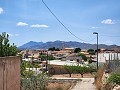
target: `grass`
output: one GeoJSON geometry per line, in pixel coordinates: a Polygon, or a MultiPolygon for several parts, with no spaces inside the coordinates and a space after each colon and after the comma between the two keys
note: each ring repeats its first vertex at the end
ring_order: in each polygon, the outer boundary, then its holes
{"type": "Polygon", "coordinates": [[[101,67],[100,66],[99,70],[98,70],[96,75],[95,76],[95,83],[98,90],[101,90],[102,84],[102,78],[104,73],[105,67],[105,66],[101,67]]]}

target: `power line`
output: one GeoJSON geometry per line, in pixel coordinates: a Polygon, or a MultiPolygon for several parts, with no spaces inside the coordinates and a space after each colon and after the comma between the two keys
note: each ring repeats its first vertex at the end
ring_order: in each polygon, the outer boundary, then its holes
{"type": "Polygon", "coordinates": [[[82,39],[78,37],[67,28],[58,18],[51,10],[43,0],[42,1],[43,3],[50,12],[56,19],[68,32],[75,37],[80,40],[86,42],[91,42],[89,41],[96,39],[94,38],[88,41],[82,39]]]}

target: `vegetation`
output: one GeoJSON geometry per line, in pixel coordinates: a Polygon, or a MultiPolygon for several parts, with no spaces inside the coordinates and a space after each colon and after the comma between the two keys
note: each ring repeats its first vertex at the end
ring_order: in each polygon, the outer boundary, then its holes
{"type": "Polygon", "coordinates": [[[40,74],[36,76],[34,75],[30,78],[22,78],[21,81],[21,90],[46,90],[48,83],[49,78],[48,78],[46,74],[40,74]]]}
{"type": "Polygon", "coordinates": [[[20,70],[21,76],[21,77],[25,77],[27,75],[25,74],[26,68],[26,62],[21,60],[23,59],[21,58],[20,70]]]}
{"type": "Polygon", "coordinates": [[[54,55],[48,55],[48,60],[53,60],[56,59],[52,56],[54,55]]]}
{"type": "Polygon", "coordinates": [[[82,78],[84,74],[87,73],[91,73],[97,71],[92,67],[88,66],[84,66],[76,65],[78,66],[73,65],[69,66],[70,65],[64,65],[64,69],[68,72],[70,77],[71,77],[72,72],[73,73],[77,73],[76,72],[81,74],[81,76],[82,78]]]}
{"type": "Polygon", "coordinates": [[[9,35],[5,33],[7,32],[3,32],[0,36],[0,57],[11,56],[16,56],[17,52],[17,48],[14,44],[14,43],[11,45],[10,46],[9,39],[8,40],[9,36],[9,35]]]}
{"type": "Polygon", "coordinates": [[[59,48],[51,47],[53,48],[49,48],[48,51],[60,51],[60,49],[59,48]]]}
{"type": "Polygon", "coordinates": [[[81,53],[77,56],[81,56],[84,61],[87,61],[88,58],[83,54],[81,53]]]}
{"type": "Polygon", "coordinates": [[[75,48],[74,53],[78,53],[82,50],[80,48],[75,48]]]}
{"type": "Polygon", "coordinates": [[[100,52],[100,49],[96,50],[95,49],[95,54],[97,51],[100,52]]]}
{"type": "Polygon", "coordinates": [[[69,73],[69,77],[71,77],[71,75],[75,70],[74,66],[75,67],[76,66],[70,65],[72,66],[66,65],[64,65],[64,69],[69,73]]]}
{"type": "Polygon", "coordinates": [[[104,74],[105,68],[106,66],[105,65],[101,67],[100,66],[96,74],[95,75],[95,83],[98,90],[101,90],[102,86],[102,78],[104,74]]]}
{"type": "Polygon", "coordinates": [[[95,51],[92,49],[88,49],[87,52],[91,55],[95,55],[95,51]]]}
{"type": "Polygon", "coordinates": [[[40,65],[37,63],[35,63],[24,61],[21,60],[21,77],[25,78],[29,78],[34,75],[34,72],[31,70],[26,70],[26,68],[40,68],[40,65]]]}
{"type": "Polygon", "coordinates": [[[108,79],[108,82],[115,84],[119,84],[120,86],[120,73],[113,73],[113,75],[112,73],[108,79]]]}
{"type": "Polygon", "coordinates": [[[80,73],[82,78],[84,77],[82,76],[86,73],[90,72],[90,68],[86,66],[82,66],[78,65],[79,66],[75,66],[75,70],[79,73],[80,73]]]}
{"type": "Polygon", "coordinates": [[[56,59],[52,56],[54,55],[48,55],[44,53],[40,53],[39,55],[39,59],[40,57],[42,61],[47,60],[53,60],[56,59]]]}
{"type": "Polygon", "coordinates": [[[41,66],[39,64],[25,61],[22,61],[21,64],[21,87],[20,85],[21,89],[22,90],[46,90],[46,89],[48,82],[49,79],[47,75],[46,74],[46,73],[37,74],[33,71],[29,69],[30,70],[26,70],[26,68],[38,68],[41,66]]]}

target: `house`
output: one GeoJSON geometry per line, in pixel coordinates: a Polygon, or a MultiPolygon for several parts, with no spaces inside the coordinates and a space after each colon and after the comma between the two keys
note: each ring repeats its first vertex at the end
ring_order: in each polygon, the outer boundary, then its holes
{"type": "Polygon", "coordinates": [[[39,50],[24,50],[19,53],[23,55],[23,58],[33,58],[38,59],[39,58],[39,54],[42,53],[47,53],[47,50],[41,50],[37,49],[39,50]]]}
{"type": "Polygon", "coordinates": [[[69,53],[74,53],[75,48],[64,48],[64,52],[65,51],[69,53]]]}
{"type": "Polygon", "coordinates": [[[75,61],[79,63],[83,64],[83,60],[84,61],[80,55],[79,57],[77,53],[71,53],[73,54],[69,54],[66,58],[66,60],[75,61]]]}

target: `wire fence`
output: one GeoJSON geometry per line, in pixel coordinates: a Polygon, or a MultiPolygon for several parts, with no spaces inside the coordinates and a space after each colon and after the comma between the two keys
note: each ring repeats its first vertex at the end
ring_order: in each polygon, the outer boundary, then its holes
{"type": "Polygon", "coordinates": [[[120,73],[120,59],[118,53],[116,53],[116,55],[109,54],[109,60],[107,62],[108,66],[107,66],[106,70],[112,73],[120,73]]]}

